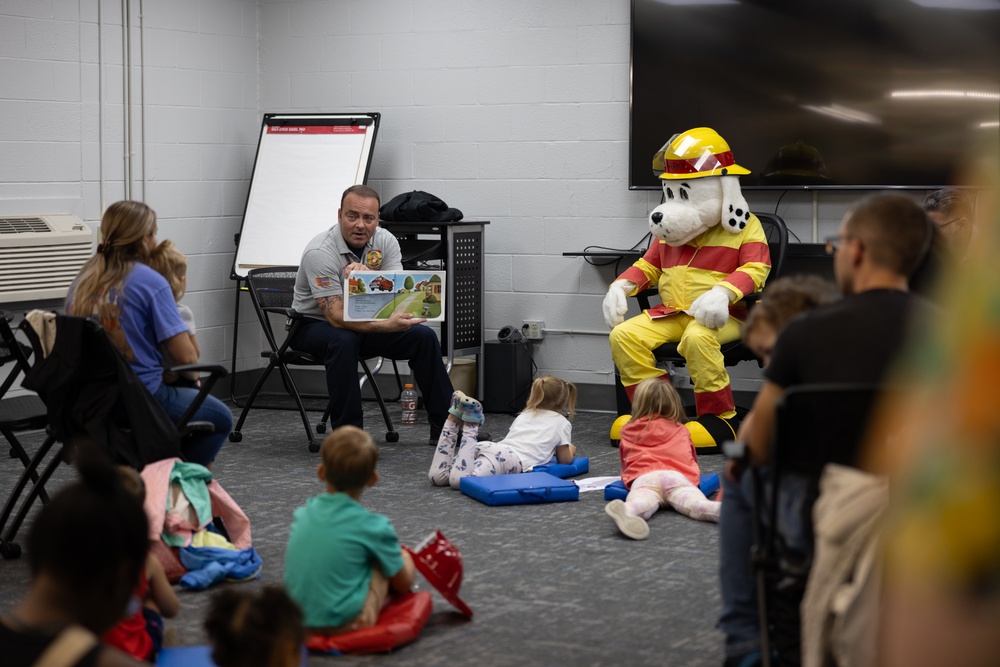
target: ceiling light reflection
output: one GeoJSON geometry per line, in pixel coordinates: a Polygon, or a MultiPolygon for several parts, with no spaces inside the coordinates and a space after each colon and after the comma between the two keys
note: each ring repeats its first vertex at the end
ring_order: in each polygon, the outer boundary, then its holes
{"type": "Polygon", "coordinates": [[[820,106],[812,105],[803,105],[803,108],[818,113],[841,120],[852,122],[857,122],[869,124],[881,124],[881,119],[871,114],[857,110],[848,108],[838,104],[820,106]]]}
{"type": "Polygon", "coordinates": [[[995,10],[1000,9],[1000,2],[997,0],[910,0],[916,5],[929,8],[940,9],[979,10],[995,10]]]}
{"type": "Polygon", "coordinates": [[[888,97],[898,99],[920,99],[935,98],[987,100],[992,101],[1000,100],[1000,93],[993,92],[979,91],[941,90],[902,90],[898,91],[891,91],[888,97]]]}

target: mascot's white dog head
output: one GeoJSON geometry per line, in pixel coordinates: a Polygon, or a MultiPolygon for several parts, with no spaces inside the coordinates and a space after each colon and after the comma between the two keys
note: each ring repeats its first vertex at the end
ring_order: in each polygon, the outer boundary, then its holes
{"type": "Polygon", "coordinates": [[[680,246],[690,241],[717,224],[721,224],[731,233],[738,233],[745,227],[750,215],[747,203],[740,190],[738,175],[751,173],[746,169],[736,164],[728,144],[712,128],[696,128],[673,136],[653,158],[653,169],[662,181],[665,201],[650,212],[649,224],[652,235],[672,246],[680,246]]]}

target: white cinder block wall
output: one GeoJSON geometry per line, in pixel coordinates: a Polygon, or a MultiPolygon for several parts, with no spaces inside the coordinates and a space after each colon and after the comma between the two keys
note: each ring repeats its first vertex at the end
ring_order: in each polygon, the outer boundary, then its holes
{"type": "MultiPolygon", "coordinates": [[[[267,111],[379,111],[382,119],[369,181],[385,199],[416,188],[436,194],[471,220],[487,220],[485,322],[487,341],[504,325],[520,326],[525,319],[543,319],[548,333],[533,349],[538,369],[581,383],[612,385],[614,375],[600,303],[617,266],[598,267],[561,254],[594,246],[630,248],[645,236],[647,211],[659,202],[659,192],[628,191],[630,0],[403,0],[310,2],[262,0],[260,53],[261,109],[267,111]]],[[[778,207],[803,241],[813,240],[813,194],[788,192],[778,207]]],[[[820,238],[831,234],[853,194],[822,194],[815,204],[820,238]]],[[[773,212],[779,193],[752,193],[751,204],[773,212]]],[[[664,139],[686,128],[664,128],[664,139]]]]}
{"type": "MultiPolygon", "coordinates": [[[[159,213],[161,238],[172,237],[191,260],[188,301],[196,311],[204,360],[229,363],[233,356],[233,234],[238,231],[263,112],[378,111],[383,115],[369,182],[387,198],[412,189],[428,190],[464,212],[468,220],[490,220],[486,233],[487,277],[484,326],[489,340],[501,326],[542,319],[550,333],[534,347],[538,368],[580,383],[611,385],[612,370],[601,306],[604,290],[621,266],[596,267],[561,253],[596,246],[629,248],[645,235],[645,213],[660,200],[658,193],[627,190],[630,0],[143,0],[145,68],[139,68],[139,0],[129,0],[132,9],[133,197],[142,197],[141,83],[145,82],[145,199],[159,213]]],[[[103,0],[99,17],[98,0],[0,0],[0,214],[73,213],[96,225],[103,205],[122,197],[124,189],[121,1],[103,0]],[[99,51],[104,63],[103,93],[99,95],[99,51]]],[[[790,193],[781,198],[777,209],[804,242],[831,234],[847,204],[863,193],[790,193]]],[[[259,366],[260,336],[244,301],[236,369],[259,366]]],[[[781,193],[763,192],[748,196],[755,209],[773,211],[781,193]]],[[[664,138],[686,128],[664,128],[664,138]]]]}
{"type": "MultiPolygon", "coordinates": [[[[131,21],[132,198],[143,199],[158,212],[159,238],[172,238],[189,259],[188,295],[185,300],[195,311],[203,360],[220,363],[231,358],[234,288],[229,278],[234,249],[233,236],[239,229],[259,128],[257,72],[258,8],[254,0],[143,0],[140,31],[140,0],[129,0],[131,21]]],[[[122,5],[118,0],[55,0],[0,1],[0,215],[59,213],[77,214],[96,229],[103,207],[123,197],[126,191],[122,5]]],[[[40,304],[5,304],[3,308],[25,310],[40,304]]]]}

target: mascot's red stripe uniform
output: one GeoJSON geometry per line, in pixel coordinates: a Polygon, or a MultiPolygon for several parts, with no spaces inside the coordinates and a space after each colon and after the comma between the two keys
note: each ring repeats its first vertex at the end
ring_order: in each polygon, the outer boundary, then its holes
{"type": "Polygon", "coordinates": [[[618,277],[636,284],[635,294],[656,284],[662,303],[636,318],[631,319],[618,326],[612,334],[619,340],[612,347],[614,360],[630,398],[636,384],[645,378],[662,376],[666,373],[657,366],[651,350],[661,343],[680,342],[694,385],[697,413],[731,417],[735,411],[728,373],[724,365],[719,345],[736,339],[740,336],[739,322],[747,311],[741,300],[745,295],[761,289],[770,270],[770,257],[766,237],[758,219],[752,215],[744,229],[735,234],[718,225],[685,245],[674,247],[655,239],[643,257],[618,277]],[[718,331],[702,327],[683,311],[690,307],[692,302],[715,285],[722,285],[737,296],[731,307],[729,322],[718,331]],[[661,326],[665,318],[674,318],[678,326],[661,326]],[[659,322],[655,329],[647,326],[652,321],[659,322]],[[629,343],[630,337],[635,337],[636,346],[629,343]]]}
{"type": "Polygon", "coordinates": [[[765,232],[740,191],[738,176],[751,173],[737,163],[726,141],[713,128],[698,127],[673,135],[653,157],[652,168],[662,183],[663,198],[647,218],[653,241],[645,255],[611,284],[602,304],[605,321],[612,330],[609,339],[614,362],[630,400],[637,384],[647,378],[662,378],[666,373],[656,365],[653,350],[665,343],[676,343],[678,353],[683,356],[694,386],[697,420],[686,423],[696,447],[707,451],[736,435],[735,405],[720,345],[739,339],[741,318],[746,315],[744,296],[762,289],[771,266],[765,232]],[[655,284],[663,304],[625,321],[628,297],[655,284]]]}

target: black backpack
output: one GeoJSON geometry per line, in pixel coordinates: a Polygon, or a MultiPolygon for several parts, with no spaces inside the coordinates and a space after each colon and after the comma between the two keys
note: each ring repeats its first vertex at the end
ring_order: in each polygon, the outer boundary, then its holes
{"type": "Polygon", "coordinates": [[[451,208],[442,200],[435,196],[423,191],[413,191],[395,196],[380,208],[380,216],[381,220],[400,222],[406,221],[417,222],[439,222],[458,221],[463,218],[463,214],[459,209],[451,208]]]}

